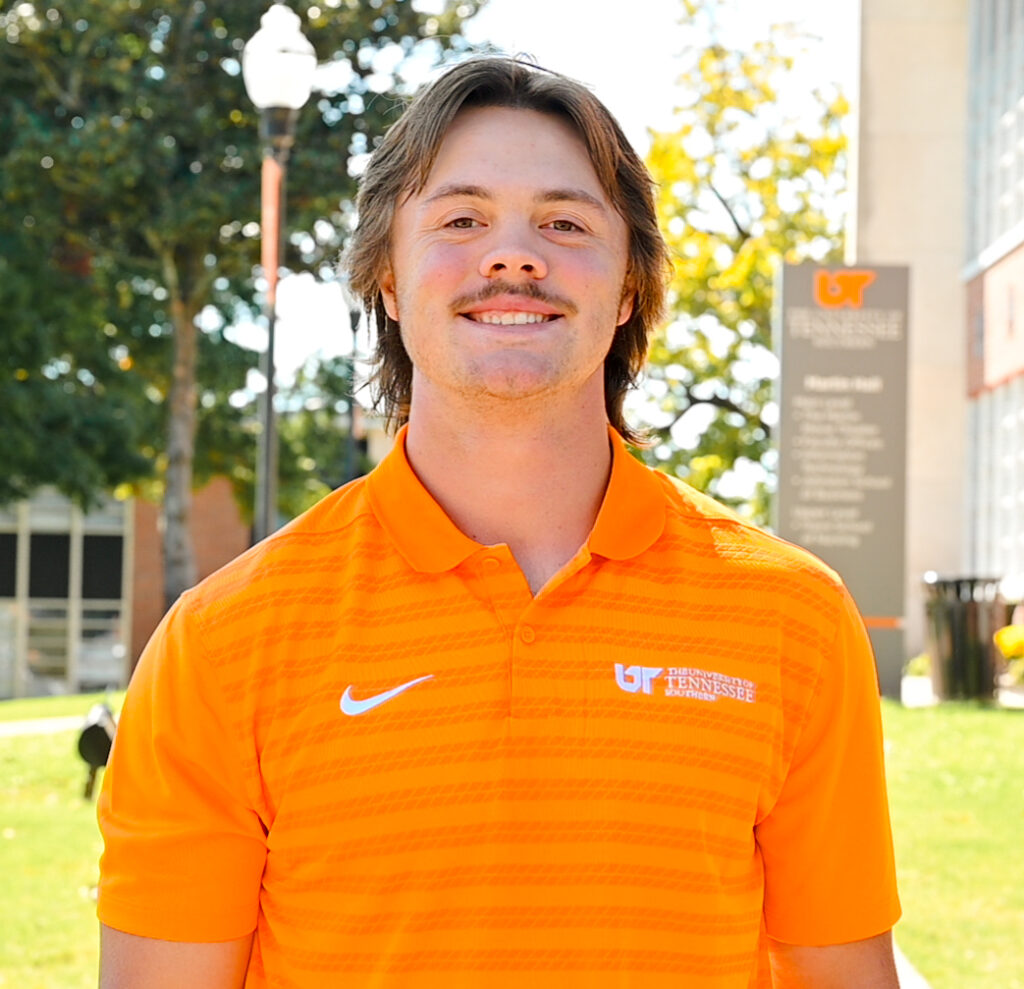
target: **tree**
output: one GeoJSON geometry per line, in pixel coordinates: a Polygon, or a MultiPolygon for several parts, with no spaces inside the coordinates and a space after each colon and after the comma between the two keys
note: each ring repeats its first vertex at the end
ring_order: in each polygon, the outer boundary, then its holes
{"type": "Polygon", "coordinates": [[[135,402],[143,383],[109,346],[102,330],[77,340],[67,329],[83,321],[100,330],[106,322],[102,301],[60,250],[40,252],[37,231],[51,244],[57,244],[34,220],[20,231],[0,233],[0,367],[0,504],[27,497],[38,485],[54,484],[87,505],[96,492],[150,472],[151,463],[140,451],[146,426],[135,402]],[[40,281],[40,272],[47,271],[45,283],[40,281]]]}
{"type": "Polygon", "coordinates": [[[774,27],[769,38],[743,50],[721,40],[721,4],[715,0],[683,0],[691,38],[680,82],[685,101],[676,111],[678,127],[670,133],[654,133],[647,162],[658,185],[658,210],[672,255],[674,273],[670,288],[671,323],[653,341],[641,415],[648,419],[655,444],[641,456],[763,522],[769,517],[771,453],[770,432],[776,416],[772,397],[776,365],[772,352],[773,285],[779,263],[806,260],[837,261],[841,244],[841,220],[835,205],[844,188],[845,144],[841,121],[848,105],[836,88],[812,89],[796,101],[791,86],[799,40],[784,28],[774,27]],[[788,101],[778,98],[788,84],[788,101]]]}
{"type": "MultiPolygon", "coordinates": [[[[0,239],[13,245],[33,244],[25,255],[35,263],[18,310],[8,289],[0,286],[0,305],[20,341],[30,337],[56,274],[72,270],[79,279],[74,304],[60,307],[60,332],[49,341],[60,350],[16,360],[22,396],[55,371],[80,392],[74,418],[90,403],[105,410],[118,446],[135,443],[142,428],[151,433],[142,450],[159,471],[163,492],[165,595],[169,603],[196,578],[187,534],[193,476],[204,455],[204,439],[216,438],[221,467],[238,468],[253,457],[243,430],[245,412],[227,399],[241,389],[254,356],[231,343],[226,329],[251,312],[260,233],[258,222],[260,161],[256,112],[244,95],[239,60],[244,41],[255,32],[264,5],[247,0],[64,0],[60,5],[25,1],[0,14],[0,29],[6,36],[0,73],[5,100],[0,112],[0,239]]],[[[294,4],[322,64],[311,106],[302,114],[290,172],[290,237],[282,264],[329,278],[349,221],[355,185],[349,160],[372,149],[375,137],[394,119],[405,70],[418,39],[434,38],[432,54],[461,45],[458,28],[478,7],[478,0],[449,0],[442,15],[419,12],[409,0],[298,0],[294,4]]],[[[0,497],[22,496],[42,481],[54,482],[81,498],[119,478],[139,477],[146,465],[128,458],[100,457],[97,469],[74,483],[33,463],[30,440],[12,445],[25,456],[9,465],[18,482],[0,489],[0,497]]],[[[7,405],[21,400],[8,388],[0,393],[5,434],[23,421],[7,405]]]]}
{"type": "Polygon", "coordinates": [[[278,427],[280,443],[279,469],[280,501],[283,511],[290,516],[298,515],[332,490],[365,473],[372,467],[365,453],[365,442],[357,439],[360,411],[355,412],[355,433],[350,420],[351,411],[358,408],[352,397],[356,390],[353,363],[351,357],[335,357],[327,359],[312,360],[299,370],[293,383],[282,395],[284,407],[281,412],[278,427]]]}

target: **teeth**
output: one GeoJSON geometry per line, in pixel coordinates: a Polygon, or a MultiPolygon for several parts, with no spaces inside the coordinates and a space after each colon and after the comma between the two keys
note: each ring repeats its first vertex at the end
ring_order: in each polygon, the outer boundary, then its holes
{"type": "Polygon", "coordinates": [[[538,313],[515,311],[487,311],[470,314],[470,318],[476,321],[488,324],[501,325],[521,325],[538,323],[546,321],[553,317],[538,313]]]}

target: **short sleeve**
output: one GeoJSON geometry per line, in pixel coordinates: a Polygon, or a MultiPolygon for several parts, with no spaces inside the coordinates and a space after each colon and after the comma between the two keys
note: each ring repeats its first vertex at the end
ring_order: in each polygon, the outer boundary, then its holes
{"type": "Polygon", "coordinates": [[[818,682],[777,800],[755,831],[765,868],[765,919],[767,934],[781,942],[808,945],[841,944],[870,937],[889,930],[900,916],[884,771],[879,692],[870,641],[849,593],[843,588],[833,648],[823,657],[818,682]]]}
{"type": "Polygon", "coordinates": [[[238,938],[255,930],[266,849],[265,830],[247,791],[238,739],[232,735],[218,684],[205,659],[185,598],[168,613],[145,650],[129,686],[98,805],[98,816],[105,847],[100,864],[98,915],[103,924],[128,933],[167,940],[209,942],[238,938]]]}

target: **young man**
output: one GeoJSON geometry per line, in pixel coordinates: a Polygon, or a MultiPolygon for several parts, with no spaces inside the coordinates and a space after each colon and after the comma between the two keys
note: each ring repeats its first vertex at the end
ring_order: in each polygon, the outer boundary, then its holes
{"type": "Polygon", "coordinates": [[[626,452],[622,401],[661,309],[666,264],[647,174],[605,108],[581,85],[509,59],[484,59],[459,65],[426,90],[387,135],[363,178],[350,279],[378,323],[378,386],[391,419],[402,426],[395,449],[369,477],[353,482],[184,596],[168,615],[140,663],[126,701],[99,811],[105,842],[98,913],[103,924],[102,987],[603,987],[896,987],[888,932],[899,915],[885,797],[876,678],[864,630],[838,577],[811,556],[737,520],[709,500],[642,466],[626,452]]]}

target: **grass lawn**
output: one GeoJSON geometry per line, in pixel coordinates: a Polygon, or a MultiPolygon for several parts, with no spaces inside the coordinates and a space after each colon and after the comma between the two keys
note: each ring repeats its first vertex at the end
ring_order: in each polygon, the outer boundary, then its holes
{"type": "MultiPolygon", "coordinates": [[[[968,705],[949,705],[928,709],[906,709],[887,701],[883,709],[892,813],[904,917],[896,930],[900,946],[935,989],[1024,989],[1024,750],[1024,711],[1000,711],[968,705]]],[[[76,731],[49,735],[0,738],[0,876],[4,876],[0,908],[0,986],[4,989],[95,989],[97,969],[97,926],[93,896],[101,847],[93,804],[81,798],[86,771],[75,750],[76,731]]],[[[0,702],[0,720],[85,713],[98,696],[0,702]]]]}
{"type": "MultiPolygon", "coordinates": [[[[56,734],[0,738],[0,875],[4,878],[0,904],[0,987],[15,989],[95,989],[97,976],[98,936],[94,897],[101,843],[95,819],[95,805],[81,796],[87,772],[76,751],[77,731],[56,734]]],[[[55,713],[78,713],[55,704],[55,713]]]]}
{"type": "Polygon", "coordinates": [[[1000,710],[965,704],[948,704],[933,708],[907,709],[888,701],[883,707],[889,788],[903,916],[895,932],[901,948],[934,989],[1024,989],[1024,710],[1000,710]]]}

